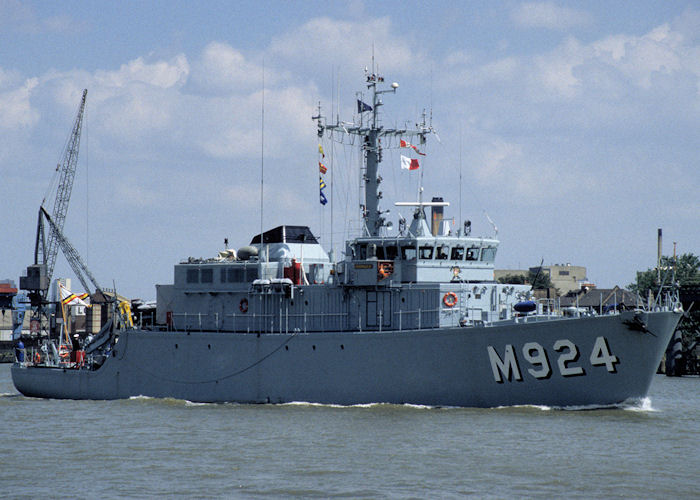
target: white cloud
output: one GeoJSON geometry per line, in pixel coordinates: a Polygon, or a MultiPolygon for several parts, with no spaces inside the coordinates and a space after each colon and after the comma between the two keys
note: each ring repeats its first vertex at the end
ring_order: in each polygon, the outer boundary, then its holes
{"type": "Polygon", "coordinates": [[[669,24],[665,24],[654,29],[650,32],[640,37],[618,35],[604,39],[592,45],[594,57],[600,62],[614,67],[633,83],[647,89],[652,85],[651,80],[655,73],[662,73],[669,74],[682,70],[688,62],[688,68],[697,67],[697,62],[687,58],[683,44],[683,38],[679,33],[671,31],[669,24]]]}
{"type": "Polygon", "coordinates": [[[36,124],[39,119],[39,112],[31,107],[30,99],[31,93],[37,86],[40,81],[36,78],[29,78],[18,88],[0,93],[0,128],[7,129],[12,129],[26,127],[30,127],[36,124]]]}
{"type": "Polygon", "coordinates": [[[501,183],[509,177],[518,162],[522,157],[522,148],[519,144],[510,143],[499,139],[495,139],[490,141],[486,148],[481,150],[482,160],[479,167],[475,172],[482,182],[495,183],[501,183]]]}
{"type": "MultiPolygon", "coordinates": [[[[196,134],[198,143],[205,153],[216,158],[259,157],[261,145],[261,108],[262,100],[261,91],[252,94],[208,101],[202,117],[204,125],[201,133],[196,134]]],[[[289,155],[289,144],[299,141],[309,140],[309,131],[313,129],[310,118],[314,112],[314,96],[318,95],[314,88],[289,87],[282,89],[269,89],[265,91],[265,155],[271,157],[283,157],[289,155]]]]}
{"type": "MultiPolygon", "coordinates": [[[[68,110],[74,110],[84,86],[88,88],[88,108],[95,141],[116,156],[127,147],[132,156],[139,158],[149,157],[154,161],[179,151],[186,156],[202,156],[214,159],[224,159],[260,157],[261,89],[257,80],[245,77],[248,72],[255,73],[262,68],[246,60],[242,53],[225,44],[213,43],[208,45],[192,65],[182,53],[170,59],[150,60],[140,57],[123,64],[116,70],[98,70],[91,74],[83,71],[51,72],[41,77],[40,87],[45,99],[50,96],[68,110]],[[209,91],[189,93],[191,80],[203,91],[205,84],[210,86],[209,91]],[[210,90],[217,86],[221,92],[210,90]]],[[[310,119],[319,90],[309,83],[299,86],[288,84],[281,86],[276,76],[284,73],[273,66],[266,69],[266,75],[273,75],[270,89],[266,82],[266,137],[265,154],[272,158],[287,155],[289,141],[308,139],[308,131],[313,129],[310,119]]],[[[182,162],[172,162],[168,169],[184,169],[182,162]]],[[[33,115],[23,112],[25,120],[33,115]]]]}
{"type": "MultiPolygon", "coordinates": [[[[219,42],[212,42],[205,47],[201,56],[193,68],[191,81],[194,85],[205,92],[227,95],[237,94],[243,91],[262,88],[263,65],[255,63],[246,58],[244,54],[227,44],[219,42]]],[[[276,85],[279,80],[276,70],[268,65],[265,69],[265,87],[276,85]]]]}
{"type": "Polygon", "coordinates": [[[288,67],[330,64],[342,61],[342,66],[351,71],[368,66],[371,59],[373,45],[376,59],[381,65],[380,70],[387,73],[413,71],[421,66],[424,56],[404,38],[392,33],[392,24],[390,18],[366,19],[357,22],[341,21],[323,17],[310,20],[299,28],[274,39],[270,46],[270,52],[288,63],[288,67]]]}
{"type": "Polygon", "coordinates": [[[26,2],[22,2],[18,0],[2,0],[0,3],[0,29],[7,32],[16,33],[26,33],[32,35],[38,35],[48,33],[71,34],[75,34],[76,30],[82,29],[84,23],[67,15],[63,15],[44,17],[39,16],[34,8],[26,2]]]}
{"type": "Polygon", "coordinates": [[[12,87],[18,84],[18,82],[21,82],[21,77],[17,71],[11,70],[7,70],[0,67],[0,89],[12,87]]]}
{"type": "Polygon", "coordinates": [[[586,60],[589,50],[581,45],[577,40],[570,38],[561,46],[551,53],[534,57],[534,70],[531,76],[534,83],[533,88],[539,96],[561,96],[567,98],[573,98],[579,89],[580,81],[574,74],[574,69],[586,60]]]}
{"type": "Polygon", "coordinates": [[[181,54],[167,60],[147,61],[143,56],[123,64],[116,70],[98,70],[91,74],[84,71],[50,72],[41,77],[42,92],[53,96],[56,101],[67,109],[74,109],[84,88],[88,88],[88,111],[91,123],[97,133],[97,140],[106,145],[112,143],[121,148],[128,145],[138,154],[141,149],[152,149],[154,138],[171,141],[179,128],[183,95],[180,91],[187,81],[190,71],[188,60],[181,54]]]}
{"type": "Polygon", "coordinates": [[[574,27],[588,25],[592,21],[591,17],[587,12],[567,7],[561,7],[552,2],[526,2],[514,8],[511,12],[511,20],[518,25],[533,28],[543,28],[562,31],[574,27]]]}
{"type": "Polygon", "coordinates": [[[121,88],[134,83],[141,83],[165,89],[176,86],[182,86],[186,81],[190,71],[189,64],[185,56],[180,54],[168,61],[159,61],[148,63],[141,57],[124,64],[116,71],[106,71],[100,70],[95,73],[94,83],[100,86],[121,88]]]}
{"type": "Polygon", "coordinates": [[[464,57],[461,52],[446,56],[442,71],[447,77],[440,81],[441,92],[452,105],[447,111],[456,115],[461,124],[453,123],[453,130],[465,122],[470,123],[469,162],[480,185],[510,199],[520,199],[529,204],[560,204],[576,198],[600,202],[608,197],[632,199],[653,183],[660,193],[679,193],[669,180],[649,180],[649,173],[664,171],[669,178],[668,163],[682,162],[696,140],[693,135],[700,125],[700,38],[675,28],[679,23],[672,20],[639,35],[615,34],[585,43],[571,36],[551,49],[534,54],[514,55],[499,59],[482,60],[464,57]],[[537,197],[527,196],[527,192],[538,193],[537,197]]]}
{"type": "MultiPolygon", "coordinates": [[[[470,86],[501,85],[513,98],[527,96],[538,101],[574,101],[580,98],[606,99],[606,97],[616,98],[629,94],[632,89],[647,89],[667,85],[660,77],[667,76],[677,81],[683,78],[695,79],[700,90],[700,47],[692,44],[692,40],[682,33],[673,29],[671,24],[663,24],[642,35],[613,35],[585,44],[570,36],[557,47],[547,52],[533,55],[513,56],[484,64],[462,57],[460,52],[449,54],[445,59],[445,73],[453,76],[447,79],[448,85],[470,86]]],[[[620,106],[629,104],[622,100],[620,106]]]]}

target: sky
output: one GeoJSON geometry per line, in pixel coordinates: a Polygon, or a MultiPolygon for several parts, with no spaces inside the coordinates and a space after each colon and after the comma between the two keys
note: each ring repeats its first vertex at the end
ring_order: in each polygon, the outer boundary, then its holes
{"type": "MultiPolygon", "coordinates": [[[[663,254],[700,252],[700,5],[692,1],[435,1],[284,1],[167,1],[125,2],[0,0],[0,279],[18,279],[33,260],[37,213],[63,155],[84,87],[88,92],[77,171],[64,231],[102,287],[113,288],[130,298],[156,299],[155,284],[172,283],[173,265],[189,257],[212,257],[225,246],[241,248],[258,232],[281,224],[306,225],[340,258],[345,238],[358,235],[360,159],[349,139],[324,137],[328,205],[320,206],[318,188],[318,138],[312,116],[320,109],[329,122],[357,120],[355,94],[368,99],[363,70],[369,66],[400,87],[395,94],[384,94],[381,121],[386,128],[418,124],[424,111],[436,133],[429,136],[419,171],[401,171],[399,150],[387,141],[381,166],[382,205],[397,228],[397,201],[415,201],[422,183],[425,197],[440,196],[451,203],[444,214],[457,225],[471,219],[473,235],[499,237],[498,269],[519,269],[544,263],[586,266],[589,281],[603,287],[633,283],[637,271],[655,267],[658,228],[663,228],[663,254]]],[[[59,255],[54,276],[74,277],[64,257],[59,255]]]]}

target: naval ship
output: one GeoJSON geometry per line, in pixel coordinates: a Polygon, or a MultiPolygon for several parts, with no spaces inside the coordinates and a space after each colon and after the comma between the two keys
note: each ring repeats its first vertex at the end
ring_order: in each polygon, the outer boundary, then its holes
{"type": "MultiPolygon", "coordinates": [[[[681,314],[678,302],[670,295],[634,310],[602,315],[563,314],[552,301],[535,301],[530,286],[496,283],[493,267],[500,242],[494,237],[475,237],[467,224],[456,229],[436,220],[449,203],[422,199],[398,204],[412,209],[412,220],[400,219],[395,234],[380,207],[379,172],[383,147],[410,147],[418,154],[433,130],[424,120],[413,129],[383,127],[379,117],[383,95],[397,92],[398,84],[385,85],[383,77],[366,70],[364,82],[372,101],[358,101],[358,121],[328,123],[319,110],[315,117],[319,138],[355,135],[363,156],[364,204],[361,208],[362,232],[345,242],[344,257],[334,262],[307,225],[283,225],[255,235],[244,248],[223,250],[209,259],[188,259],[175,265],[173,284],[157,285],[156,326],[141,329],[129,321],[111,322],[69,357],[60,357],[55,348],[45,349],[44,356],[26,356],[11,367],[13,382],[22,395],[41,398],[112,399],[145,396],[203,402],[271,403],[304,402],[345,405],[382,403],[470,407],[492,407],[529,404],[560,407],[605,406],[638,401],[645,396],[681,314]],[[430,226],[425,210],[432,210],[430,226]]],[[[325,200],[321,178],[321,204],[325,200]]]]}

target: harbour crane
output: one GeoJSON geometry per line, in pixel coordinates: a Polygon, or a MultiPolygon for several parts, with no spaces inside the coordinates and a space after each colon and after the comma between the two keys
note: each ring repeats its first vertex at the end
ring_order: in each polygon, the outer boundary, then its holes
{"type": "Polygon", "coordinates": [[[59,239],[62,232],[66,217],[74,180],[77,164],[83,119],[88,89],[84,89],[76,117],[60,163],[56,167],[54,178],[41,204],[38,216],[34,258],[34,265],[27,267],[27,277],[20,277],[20,288],[29,291],[29,295],[32,306],[39,306],[46,302],[49,287],[53,273],[59,246],[59,239]],[[53,221],[47,235],[44,229],[44,214],[48,216],[45,205],[57,177],[58,179],[55,195],[52,215],[47,220],[53,221]]]}
{"type": "MultiPolygon", "coordinates": [[[[68,262],[86,291],[90,291],[89,281],[93,286],[95,292],[107,297],[81,258],[77,251],[64,235],[63,230],[73,185],[77,164],[87,92],[84,88],[76,117],[60,163],[57,165],[53,179],[39,208],[34,255],[34,264],[27,267],[27,275],[20,278],[20,288],[27,290],[34,313],[34,317],[40,320],[44,316],[49,319],[50,308],[45,308],[48,304],[47,296],[59,248],[62,250],[68,262]],[[48,211],[46,206],[50,198],[56,184],[52,215],[48,211]]],[[[127,301],[118,302],[116,294],[110,301],[114,305],[117,323],[124,327],[133,327],[130,306],[127,301]]],[[[110,321],[108,326],[102,329],[99,336],[112,335],[114,322],[110,321]]],[[[61,352],[56,350],[54,344],[49,341],[56,363],[61,352]]],[[[66,337],[66,345],[69,343],[67,325],[63,331],[66,337]]],[[[62,309],[64,304],[59,299],[62,309]]]]}

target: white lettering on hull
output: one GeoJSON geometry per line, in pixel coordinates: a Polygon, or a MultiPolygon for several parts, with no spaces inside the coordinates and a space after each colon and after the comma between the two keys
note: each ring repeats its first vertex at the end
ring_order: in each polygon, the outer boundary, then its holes
{"type": "Polygon", "coordinates": [[[502,383],[501,373],[509,382],[511,379],[511,375],[514,374],[515,380],[521,381],[522,379],[512,345],[506,345],[505,350],[504,360],[502,360],[494,348],[490,344],[487,348],[494,377],[497,382],[502,383]]]}
{"type": "MultiPolygon", "coordinates": [[[[514,345],[506,344],[504,350],[503,358],[492,345],[486,346],[494,378],[497,383],[502,383],[506,381],[523,381],[521,371],[514,345]]],[[[561,339],[554,342],[552,350],[558,353],[556,364],[559,375],[563,377],[586,376],[585,368],[581,366],[579,348],[571,341],[567,339],[561,339]]],[[[526,342],[522,348],[522,358],[530,365],[526,370],[533,378],[541,380],[550,378],[553,372],[546,349],[537,342],[526,342]]],[[[604,366],[609,373],[617,373],[615,365],[620,362],[616,355],[611,354],[607,339],[599,335],[596,339],[589,358],[591,367],[604,366]]]]}

